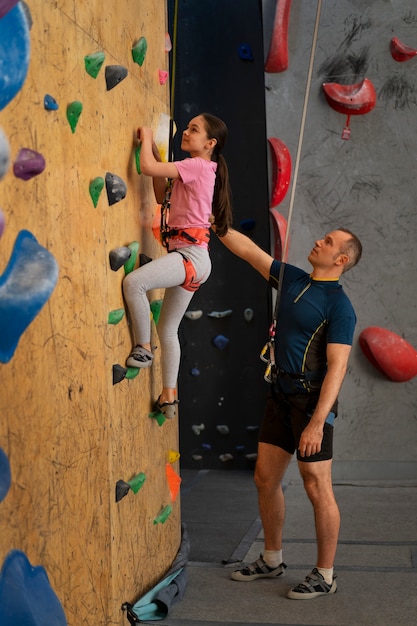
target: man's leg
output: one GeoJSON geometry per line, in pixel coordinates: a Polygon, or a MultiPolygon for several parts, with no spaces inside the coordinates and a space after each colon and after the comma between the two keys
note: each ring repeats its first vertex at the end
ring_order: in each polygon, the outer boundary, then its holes
{"type": "Polygon", "coordinates": [[[308,599],[335,592],[337,587],[333,569],[337,547],[340,524],[340,514],[333,490],[331,475],[332,460],[312,462],[298,462],[300,471],[306,492],[313,506],[317,541],[317,563],[311,574],[307,576],[305,581],[290,591],[288,597],[292,599],[308,599]]]}
{"type": "Polygon", "coordinates": [[[258,446],[258,455],[255,472],[255,481],[258,491],[258,498],[259,510],[263,526],[266,550],[282,550],[282,538],[285,515],[285,501],[281,483],[292,456],[281,448],[267,443],[260,442],[258,446]]]}
{"type": "Polygon", "coordinates": [[[303,479],[306,492],[313,506],[315,522],[317,542],[317,567],[326,568],[332,568],[334,564],[340,526],[340,515],[338,506],[334,495],[332,483],[331,472],[332,460],[309,463],[299,462],[300,473],[303,479]]]}
{"type": "MultiPolygon", "coordinates": [[[[280,448],[271,444],[260,442],[258,446],[258,455],[254,477],[258,492],[259,509],[264,531],[265,543],[265,550],[276,552],[282,551],[282,538],[285,513],[285,502],[281,482],[292,456],[292,455],[280,448]]],[[[243,568],[232,573],[231,578],[238,581],[250,581],[260,578],[275,578],[282,575],[286,567],[280,560],[275,567],[266,563],[261,555],[258,560],[243,568]]]]}

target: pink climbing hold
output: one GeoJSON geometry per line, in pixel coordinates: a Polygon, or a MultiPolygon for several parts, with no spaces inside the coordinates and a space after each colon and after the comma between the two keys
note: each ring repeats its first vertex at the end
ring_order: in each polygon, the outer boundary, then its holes
{"type": "Polygon", "coordinates": [[[271,151],[272,167],[272,191],[270,204],[270,208],[277,206],[285,197],[289,188],[292,164],[290,152],[284,142],[277,138],[268,138],[271,151]]]}
{"type": "Polygon", "coordinates": [[[368,327],[361,332],[359,338],[359,343],[362,350],[370,362],[375,367],[391,380],[395,382],[405,382],[410,380],[417,375],[417,350],[410,344],[401,337],[393,332],[383,328],[377,327],[368,327]]]}
{"type": "Polygon", "coordinates": [[[265,65],[265,71],[271,73],[277,73],[285,71],[288,67],[288,27],[291,4],[291,0],[277,0],[275,14],[273,30],[268,56],[265,65]]]}
{"type": "Polygon", "coordinates": [[[159,70],[159,81],[160,85],[164,85],[167,81],[168,77],[168,72],[164,70],[159,70]]]}
{"type": "Polygon", "coordinates": [[[22,148],[19,152],[13,166],[13,171],[15,176],[26,181],[40,174],[44,170],[46,165],[44,157],[39,152],[26,148],[22,148]]]}

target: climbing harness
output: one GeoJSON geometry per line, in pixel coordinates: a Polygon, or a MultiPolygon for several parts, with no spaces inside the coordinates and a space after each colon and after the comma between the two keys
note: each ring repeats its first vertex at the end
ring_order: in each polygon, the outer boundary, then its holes
{"type": "Polygon", "coordinates": [[[269,383],[275,383],[278,376],[278,372],[275,361],[275,339],[277,331],[277,321],[283,281],[291,221],[292,217],[297,179],[304,133],[307,110],[316,48],[317,42],[322,0],[318,0],[312,43],[306,86],[299,137],[290,199],[286,233],[284,245],[282,249],[282,259],[279,274],[277,292],[272,323],[269,329],[269,337],[267,342],[261,350],[260,357],[267,365],[264,375],[264,379],[269,383]]]}

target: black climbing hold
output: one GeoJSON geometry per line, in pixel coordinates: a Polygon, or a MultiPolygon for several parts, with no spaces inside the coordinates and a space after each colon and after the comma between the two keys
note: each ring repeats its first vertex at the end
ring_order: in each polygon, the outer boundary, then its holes
{"type": "Polygon", "coordinates": [[[110,251],[109,256],[110,266],[113,271],[116,271],[122,267],[131,256],[131,250],[126,246],[124,246],[110,251]]]}
{"type": "Polygon", "coordinates": [[[113,385],[114,385],[122,381],[126,376],[127,369],[118,364],[114,364],[116,365],[113,365],[113,385]]]}
{"type": "Polygon", "coordinates": [[[125,182],[121,178],[114,174],[110,173],[106,173],[105,181],[108,200],[110,206],[120,201],[125,198],[127,192],[127,188],[125,182]]]}
{"type": "Polygon", "coordinates": [[[118,502],[127,495],[130,489],[130,485],[124,481],[122,480],[118,480],[116,484],[116,502],[118,502]]]}
{"type": "Polygon", "coordinates": [[[128,70],[124,66],[116,65],[110,65],[105,67],[105,77],[107,89],[108,91],[112,89],[117,86],[120,82],[126,78],[128,74],[128,70]]]}
{"type": "Polygon", "coordinates": [[[152,261],[152,260],[153,259],[145,254],[141,253],[139,256],[139,265],[140,267],[152,261]]]}

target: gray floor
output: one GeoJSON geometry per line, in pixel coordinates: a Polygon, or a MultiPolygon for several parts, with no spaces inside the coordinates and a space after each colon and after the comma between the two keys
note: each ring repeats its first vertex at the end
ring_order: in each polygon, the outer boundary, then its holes
{"type": "Polygon", "coordinates": [[[237,583],[229,578],[234,563],[240,559],[251,561],[257,558],[263,547],[262,530],[257,510],[256,493],[251,472],[183,470],[181,503],[183,521],[187,526],[191,542],[191,551],[187,567],[188,579],[185,595],[172,609],[164,624],[168,626],[265,625],[308,626],[386,626],[397,623],[403,626],[416,626],[417,616],[417,483],[367,483],[335,484],[335,491],[342,514],[342,525],[336,567],[338,578],[338,593],[306,602],[288,600],[285,596],[287,589],[301,581],[315,563],[314,529],[310,505],[306,498],[295,467],[291,467],[286,485],[287,516],[285,532],[284,559],[288,566],[285,578],[278,580],[260,580],[250,583],[237,583]]]}

